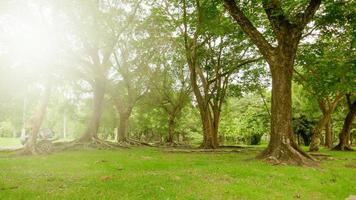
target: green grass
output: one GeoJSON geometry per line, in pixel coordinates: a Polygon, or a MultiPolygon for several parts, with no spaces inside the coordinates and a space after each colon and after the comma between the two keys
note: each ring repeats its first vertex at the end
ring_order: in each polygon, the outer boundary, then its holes
{"type": "Polygon", "coordinates": [[[289,166],[273,166],[252,159],[258,151],[225,154],[201,153],[168,153],[157,149],[143,148],[135,149],[113,150],[87,150],[57,153],[50,155],[23,157],[9,157],[7,153],[0,153],[0,199],[60,199],[165,199],[303,199],[344,199],[352,194],[356,194],[356,153],[330,152],[336,159],[322,162],[320,168],[308,168],[289,166]]]}
{"type": "Polygon", "coordinates": [[[22,146],[21,145],[21,143],[20,138],[8,138],[0,137],[0,148],[16,147],[22,146]]]}

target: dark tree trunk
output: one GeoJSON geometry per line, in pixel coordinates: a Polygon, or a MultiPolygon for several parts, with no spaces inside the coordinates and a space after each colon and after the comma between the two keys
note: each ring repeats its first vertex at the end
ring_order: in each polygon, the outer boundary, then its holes
{"type": "Polygon", "coordinates": [[[129,118],[131,114],[132,113],[124,112],[123,113],[119,113],[120,117],[119,122],[119,127],[117,133],[117,138],[118,142],[127,142],[128,140],[128,134],[129,118]]]}
{"type": "Polygon", "coordinates": [[[103,110],[103,104],[105,92],[105,84],[104,80],[98,79],[94,82],[93,89],[93,110],[91,115],[88,121],[86,129],[84,133],[80,139],[78,140],[81,142],[89,142],[94,138],[98,139],[98,130],[100,125],[100,121],[103,110]]]}
{"type": "Polygon", "coordinates": [[[333,142],[332,124],[332,119],[330,119],[327,123],[325,127],[325,147],[330,148],[332,148],[333,142]]]}
{"type": "Polygon", "coordinates": [[[349,111],[344,121],[343,127],[339,135],[339,144],[333,148],[333,150],[348,151],[352,150],[350,143],[351,135],[350,137],[352,126],[353,120],[355,119],[356,113],[356,101],[354,101],[350,107],[349,111]]]}
{"type": "MultiPolygon", "coordinates": [[[[256,158],[262,158],[274,163],[285,162],[283,163],[298,164],[307,164],[312,158],[307,154],[300,149],[296,143],[293,137],[292,130],[292,101],[291,94],[292,74],[293,70],[292,65],[286,66],[277,65],[271,66],[272,78],[272,91],[271,132],[271,136],[270,141],[268,147],[256,158]]],[[[288,63],[288,58],[283,57],[276,59],[282,63],[286,61],[288,63]]],[[[291,60],[289,63],[294,63],[291,60]]]]}
{"type": "Polygon", "coordinates": [[[166,141],[168,143],[173,143],[174,133],[175,120],[175,116],[174,115],[170,115],[168,122],[168,133],[166,141]]]}
{"type": "Polygon", "coordinates": [[[30,124],[29,136],[27,141],[22,152],[20,153],[27,154],[36,154],[37,150],[36,149],[36,145],[38,133],[40,129],[47,111],[51,90],[51,86],[49,82],[46,86],[44,93],[40,101],[38,109],[34,117],[31,119],[30,124]]]}

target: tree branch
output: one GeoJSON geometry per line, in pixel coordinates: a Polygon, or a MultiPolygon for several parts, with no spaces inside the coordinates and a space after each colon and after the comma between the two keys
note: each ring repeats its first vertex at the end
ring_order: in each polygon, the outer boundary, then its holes
{"type": "Polygon", "coordinates": [[[310,0],[308,7],[305,9],[304,13],[298,13],[297,16],[298,24],[297,24],[300,30],[303,30],[304,28],[307,24],[312,18],[314,15],[316,11],[319,7],[321,3],[321,0],[310,0]]]}
{"type": "Polygon", "coordinates": [[[284,26],[288,26],[291,24],[290,23],[286,17],[285,18],[284,12],[282,8],[281,3],[279,0],[263,0],[263,7],[266,13],[273,30],[279,42],[283,40],[281,31],[281,27],[284,26]]]}
{"type": "Polygon", "coordinates": [[[221,74],[217,74],[219,75],[213,79],[209,80],[209,84],[217,80],[218,78],[223,77],[227,75],[230,75],[231,74],[242,67],[243,66],[247,64],[249,64],[257,61],[262,60],[262,57],[258,57],[258,58],[246,60],[239,64],[237,66],[232,69],[221,74]]]}
{"type": "Polygon", "coordinates": [[[260,51],[263,56],[268,57],[271,55],[274,48],[270,45],[263,35],[257,30],[251,22],[240,9],[237,5],[236,6],[235,0],[224,0],[225,7],[233,18],[240,26],[243,30],[250,38],[260,51]]]}

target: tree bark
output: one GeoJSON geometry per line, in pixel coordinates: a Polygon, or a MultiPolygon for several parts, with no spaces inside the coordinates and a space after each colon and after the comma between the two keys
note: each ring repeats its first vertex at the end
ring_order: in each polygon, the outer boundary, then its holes
{"type": "Polygon", "coordinates": [[[330,124],[332,120],[332,114],[336,108],[338,104],[342,98],[342,94],[338,93],[335,98],[331,101],[332,100],[328,99],[319,100],[319,106],[321,110],[323,115],[321,119],[319,121],[317,125],[314,129],[312,135],[309,151],[317,151],[319,150],[319,146],[321,142],[321,133],[323,129],[324,127],[325,129],[325,138],[330,137],[328,140],[332,140],[331,136],[329,135],[330,136],[326,135],[330,133],[327,126],[330,126],[330,124]]]}
{"type": "Polygon", "coordinates": [[[119,122],[119,127],[117,133],[117,138],[119,143],[122,142],[127,142],[128,140],[128,134],[129,118],[131,114],[132,113],[125,112],[121,112],[123,113],[119,113],[120,117],[119,122]]]}
{"type": "Polygon", "coordinates": [[[332,148],[333,140],[332,124],[332,119],[330,119],[325,126],[325,147],[330,148],[332,148]]]}
{"type": "Polygon", "coordinates": [[[29,136],[27,141],[22,152],[24,154],[37,154],[36,145],[38,133],[40,129],[47,111],[51,90],[51,84],[47,83],[44,93],[41,99],[39,104],[38,109],[35,115],[31,120],[30,123],[30,127],[29,136]]]}
{"type": "Polygon", "coordinates": [[[321,133],[324,127],[328,126],[327,125],[331,120],[331,113],[329,113],[333,111],[329,111],[326,113],[324,113],[322,117],[319,121],[317,125],[314,129],[313,131],[310,145],[309,150],[310,151],[314,152],[319,150],[319,146],[321,141],[320,142],[321,134],[321,133]]]}
{"type": "Polygon", "coordinates": [[[174,115],[170,115],[168,122],[168,133],[166,141],[168,143],[173,143],[174,133],[175,117],[174,115]]]}
{"type": "MultiPolygon", "coordinates": [[[[286,66],[282,66],[278,64],[274,64],[273,66],[270,66],[272,74],[272,88],[271,131],[271,136],[270,141],[268,146],[257,158],[265,159],[271,162],[276,163],[282,162],[286,163],[295,164],[307,164],[312,158],[307,154],[300,149],[294,139],[292,132],[292,111],[291,113],[292,105],[291,91],[292,81],[292,74],[293,70],[292,65],[286,66]]],[[[282,57],[277,59],[275,59],[288,63],[288,57],[282,57]]],[[[294,62],[289,60],[289,64],[294,62]]]]}
{"type": "Polygon", "coordinates": [[[353,120],[355,119],[356,113],[356,101],[354,101],[350,107],[349,111],[344,121],[343,127],[339,135],[339,144],[333,148],[333,150],[348,151],[352,150],[350,143],[351,135],[350,137],[352,126],[353,120]]]}
{"type": "Polygon", "coordinates": [[[103,104],[105,92],[105,81],[102,79],[96,79],[96,80],[93,85],[93,110],[87,124],[86,130],[82,136],[78,141],[81,142],[90,142],[93,138],[98,139],[98,130],[100,125],[100,121],[103,110],[103,104]]]}
{"type": "Polygon", "coordinates": [[[213,149],[218,148],[219,144],[217,134],[218,127],[215,127],[214,125],[214,121],[217,119],[212,119],[211,115],[209,110],[207,111],[200,111],[201,113],[201,118],[203,126],[203,142],[200,146],[206,149],[213,149]]]}

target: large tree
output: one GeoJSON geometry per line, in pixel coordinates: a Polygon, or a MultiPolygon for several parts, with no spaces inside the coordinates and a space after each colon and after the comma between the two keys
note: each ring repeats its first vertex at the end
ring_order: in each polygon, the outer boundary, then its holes
{"type": "MultiPolygon", "coordinates": [[[[168,125],[167,123],[168,131],[166,141],[169,144],[173,144],[174,142],[175,129],[177,120],[179,119],[182,113],[183,108],[186,106],[190,99],[190,95],[191,91],[188,82],[189,81],[182,66],[178,67],[174,63],[171,67],[169,64],[165,65],[162,69],[156,69],[152,77],[151,84],[151,92],[152,98],[155,102],[154,104],[158,105],[168,116],[168,125]]],[[[181,62],[177,64],[182,64],[181,62]]]]}
{"type": "Polygon", "coordinates": [[[321,4],[321,0],[310,0],[305,9],[299,9],[302,7],[294,5],[297,9],[289,11],[288,15],[285,9],[286,3],[278,0],[263,0],[263,8],[266,14],[272,30],[275,39],[271,42],[254,25],[237,3],[233,0],[224,0],[225,6],[233,18],[236,22],[248,36],[257,47],[269,65],[272,76],[272,94],[271,127],[271,137],[268,147],[257,157],[273,162],[278,163],[282,162],[294,164],[309,164],[314,159],[299,148],[293,137],[292,128],[292,103],[291,99],[292,93],[291,89],[294,63],[299,43],[301,39],[303,31],[306,26],[312,19],[316,11],[321,4]]]}
{"type": "Polygon", "coordinates": [[[114,91],[112,93],[113,98],[115,102],[115,107],[119,116],[118,128],[117,133],[117,141],[120,143],[130,143],[129,132],[129,120],[133,109],[141,98],[146,94],[149,88],[148,87],[149,72],[146,60],[144,59],[140,59],[141,54],[137,51],[133,51],[134,47],[128,45],[121,45],[118,51],[114,53],[115,63],[114,65],[118,75],[119,80],[115,81],[114,91]]]}
{"type": "Polygon", "coordinates": [[[37,154],[38,151],[37,146],[37,137],[47,112],[47,108],[49,103],[52,86],[52,84],[50,81],[46,81],[44,85],[44,90],[42,95],[39,101],[38,106],[34,114],[31,118],[27,126],[28,126],[28,138],[21,153],[24,154],[37,154]]]}
{"type": "Polygon", "coordinates": [[[182,33],[184,41],[185,54],[190,73],[190,79],[191,85],[200,114],[203,127],[203,142],[201,146],[204,148],[216,148],[219,146],[218,135],[218,131],[221,115],[221,111],[232,74],[237,73],[242,66],[252,63],[258,60],[246,52],[251,51],[249,44],[231,25],[224,15],[222,15],[216,2],[195,0],[191,1],[183,0],[183,28],[182,33]],[[219,23],[223,24],[223,28],[218,26],[219,23]]]}
{"type": "Polygon", "coordinates": [[[108,75],[112,65],[111,59],[119,41],[122,37],[136,13],[138,9],[138,1],[130,1],[126,4],[113,3],[107,0],[96,1],[96,0],[82,1],[73,2],[69,1],[67,7],[66,12],[71,20],[70,24],[76,28],[71,29],[71,35],[75,41],[72,48],[74,57],[72,59],[76,61],[77,65],[75,73],[79,74],[82,81],[79,85],[84,85],[90,88],[93,97],[92,102],[92,111],[87,120],[87,125],[84,132],[78,141],[83,142],[99,141],[98,132],[104,104],[104,97],[107,89],[108,75]],[[131,10],[127,11],[123,8],[130,8],[131,10]]]}

